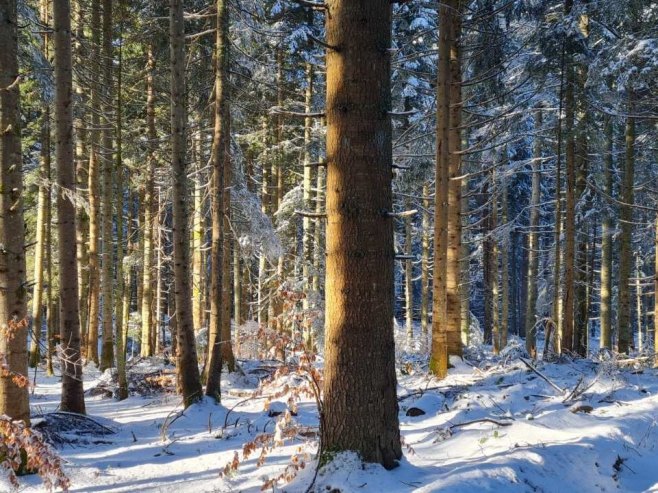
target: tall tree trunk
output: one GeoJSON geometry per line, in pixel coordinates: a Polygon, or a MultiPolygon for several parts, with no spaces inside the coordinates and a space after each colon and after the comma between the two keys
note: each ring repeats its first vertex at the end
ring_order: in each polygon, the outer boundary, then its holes
{"type": "MultiPolygon", "coordinates": [[[[635,119],[631,116],[626,119],[625,140],[625,157],[622,182],[620,211],[621,233],[619,239],[619,270],[617,324],[618,348],[618,353],[627,353],[633,348],[633,334],[631,328],[631,304],[629,283],[632,266],[632,236],[633,232],[632,217],[632,209],[634,201],[635,119]]],[[[629,95],[628,111],[629,115],[633,113],[632,96],[629,95]]]]}
{"type": "Polygon", "coordinates": [[[643,349],[643,345],[644,339],[643,334],[642,311],[642,293],[641,282],[640,280],[642,275],[641,266],[641,262],[639,253],[636,253],[636,277],[635,281],[636,299],[636,315],[637,323],[638,343],[637,348],[640,353],[643,349]]]}
{"type": "MultiPolygon", "coordinates": [[[[40,348],[43,315],[44,273],[45,275],[44,262],[46,243],[47,214],[48,202],[50,198],[50,185],[49,181],[51,161],[50,138],[50,106],[45,104],[42,116],[41,127],[41,142],[37,208],[36,237],[34,259],[34,281],[32,305],[32,333],[29,363],[31,367],[36,368],[41,358],[40,348]]],[[[40,18],[44,25],[49,25],[49,12],[47,0],[40,0],[40,18]]],[[[43,53],[45,58],[49,60],[49,33],[43,33],[43,53]]]]}
{"type": "Polygon", "coordinates": [[[85,414],[85,408],[82,379],[82,364],[80,350],[80,330],[78,312],[78,297],[76,247],[75,207],[68,193],[75,192],[75,177],[73,143],[71,39],[70,6],[69,0],[61,0],[53,3],[55,60],[55,84],[56,156],[58,179],[57,207],[58,211],[60,314],[59,318],[61,349],[62,389],[60,410],[85,414]]]}
{"type": "Polygon", "coordinates": [[[123,24],[124,14],[123,5],[119,3],[119,33],[117,78],[116,119],[116,167],[115,171],[116,181],[116,216],[117,238],[116,276],[117,290],[115,302],[115,323],[116,359],[118,379],[117,399],[122,400],[128,398],[128,386],[126,370],[126,334],[128,327],[127,321],[124,325],[124,307],[126,303],[126,293],[130,293],[130,287],[126,282],[128,267],[124,267],[125,256],[124,235],[124,175],[122,150],[123,106],[123,87],[122,83],[123,65],[123,24]]]}
{"type": "Polygon", "coordinates": [[[188,198],[186,164],[185,58],[185,33],[183,5],[182,0],[170,0],[170,52],[171,74],[171,129],[173,188],[173,221],[174,273],[178,347],[177,361],[178,381],[186,408],[201,398],[201,388],[195,344],[191,302],[189,239],[187,202],[188,198]]]}
{"type": "Polygon", "coordinates": [[[450,142],[450,109],[451,95],[450,58],[452,17],[458,0],[451,0],[439,5],[439,29],[437,99],[437,124],[435,206],[434,245],[432,340],[429,369],[438,378],[446,377],[448,365],[448,351],[447,328],[448,317],[447,288],[448,223],[449,213],[450,142]]]}
{"type": "MultiPolygon", "coordinates": [[[[613,204],[608,204],[603,213],[601,228],[601,257],[600,280],[600,325],[601,329],[600,340],[600,347],[612,350],[612,309],[611,305],[612,287],[612,239],[613,229],[610,208],[613,204]]],[[[603,185],[604,193],[609,196],[613,196],[613,174],[614,152],[614,130],[612,117],[608,117],[605,127],[607,150],[605,155],[603,185]]]]}
{"type": "Polygon", "coordinates": [[[461,6],[462,0],[456,0],[453,7],[458,10],[451,13],[449,63],[450,67],[449,98],[449,129],[448,133],[449,167],[447,234],[446,280],[446,305],[447,316],[446,325],[447,349],[449,355],[462,356],[461,323],[461,264],[460,260],[462,237],[461,196],[462,180],[457,178],[461,175],[461,86],[461,56],[460,52],[461,14],[461,6]]]}
{"type": "Polygon", "coordinates": [[[152,344],[153,322],[152,312],[153,292],[153,270],[154,192],[154,187],[156,159],[155,155],[157,143],[157,136],[155,122],[155,90],[154,86],[155,72],[155,58],[153,52],[153,46],[150,42],[147,49],[146,108],[148,149],[142,206],[144,216],[142,232],[142,252],[143,256],[142,269],[142,293],[140,309],[141,313],[141,339],[140,356],[145,357],[153,356],[155,349],[152,344]]]}
{"type": "MultiPolygon", "coordinates": [[[[79,296],[79,313],[81,333],[81,344],[83,355],[86,351],[89,307],[89,257],[88,253],[89,231],[89,213],[84,205],[80,204],[77,207],[76,234],[79,296]]],[[[88,132],[87,127],[89,123],[85,119],[88,96],[83,86],[83,80],[86,73],[82,70],[83,76],[74,76],[73,83],[76,105],[74,113],[75,150],[76,172],[76,185],[81,191],[88,187],[88,164],[89,160],[87,144],[88,132]]],[[[85,26],[83,21],[85,17],[83,0],[74,0],[74,27],[75,31],[73,51],[74,62],[83,68],[85,58],[90,55],[85,52],[85,26]]]]}
{"type": "Polygon", "coordinates": [[[101,255],[100,234],[100,164],[100,116],[101,112],[100,85],[99,81],[101,53],[101,23],[100,0],[91,0],[91,61],[94,65],[91,69],[90,77],[91,97],[91,119],[88,176],[89,226],[89,245],[88,254],[89,276],[89,316],[87,332],[87,347],[86,352],[87,360],[98,365],[98,330],[100,310],[100,259],[101,255]]]}
{"type": "MultiPolygon", "coordinates": [[[[405,320],[407,343],[410,347],[413,343],[413,308],[414,304],[413,287],[413,262],[411,257],[413,252],[412,243],[412,220],[411,216],[405,216],[404,221],[404,256],[405,254],[404,267],[405,299],[405,320]]],[[[405,205],[406,210],[410,210],[412,206],[411,200],[407,198],[405,205]]]]}
{"type": "MultiPolygon", "coordinates": [[[[571,351],[575,349],[574,341],[575,287],[575,276],[576,216],[575,212],[576,198],[576,160],[575,149],[576,145],[575,132],[575,74],[573,56],[570,49],[566,64],[565,89],[565,124],[566,142],[565,157],[566,179],[565,210],[565,222],[564,233],[565,237],[564,258],[564,272],[562,306],[562,321],[561,350],[571,351]]],[[[570,15],[573,4],[573,0],[565,0],[565,15],[570,15]]]]}
{"type": "MultiPolygon", "coordinates": [[[[460,269],[461,279],[461,309],[462,313],[460,318],[461,324],[461,334],[462,344],[464,347],[469,345],[471,317],[470,306],[470,252],[468,243],[462,240],[461,245],[460,259],[461,265],[460,269]]],[[[468,225],[468,183],[465,178],[462,182],[461,204],[462,222],[462,232],[468,225]]]]}
{"type": "Polygon", "coordinates": [[[212,155],[211,219],[212,223],[211,254],[210,315],[206,385],[206,394],[220,401],[220,386],[224,340],[223,319],[227,314],[224,308],[224,284],[230,282],[225,278],[224,257],[230,252],[223,246],[229,237],[226,230],[227,223],[224,216],[226,202],[223,197],[227,191],[227,175],[226,168],[230,166],[230,129],[227,97],[228,41],[228,6],[226,0],[217,0],[216,37],[215,101],[214,110],[214,129],[212,155]]]}
{"type": "Polygon", "coordinates": [[[422,196],[423,205],[422,212],[421,266],[421,298],[420,313],[421,335],[421,349],[425,350],[427,346],[428,337],[430,292],[429,287],[429,272],[430,250],[431,233],[430,232],[430,186],[429,181],[423,181],[422,196]]]}
{"type": "Polygon", "coordinates": [[[27,341],[27,308],[25,282],[26,278],[23,207],[21,131],[18,55],[18,26],[16,1],[4,1],[0,2],[0,81],[0,200],[0,288],[0,354],[3,360],[0,375],[0,414],[29,423],[30,413],[29,409],[27,380],[28,366],[27,341]],[[19,378],[25,379],[21,384],[19,378]]]}
{"type": "Polygon", "coordinates": [[[102,311],[102,346],[100,367],[101,371],[114,366],[113,312],[114,308],[113,294],[114,282],[113,269],[114,265],[113,230],[113,176],[114,172],[113,149],[113,126],[112,117],[114,112],[112,66],[114,62],[113,57],[113,7],[112,0],[102,0],[103,14],[103,39],[102,52],[103,64],[104,116],[102,163],[103,167],[102,219],[103,252],[102,275],[103,282],[102,287],[103,302],[102,311]]]}
{"type": "Polygon", "coordinates": [[[401,455],[395,368],[393,328],[393,280],[394,258],[391,179],[392,156],[390,111],[391,105],[390,80],[391,4],[388,0],[328,0],[326,25],[327,44],[337,49],[328,49],[326,54],[327,74],[327,216],[325,380],[320,432],[324,450],[355,450],[366,461],[379,463],[388,468],[395,467],[401,455]]]}
{"type": "MultiPolygon", "coordinates": [[[[311,217],[306,215],[303,217],[302,260],[302,276],[305,295],[303,302],[303,306],[304,310],[308,310],[311,306],[310,299],[315,297],[315,293],[312,293],[312,278],[311,271],[313,267],[313,222],[311,217]]],[[[308,212],[312,211],[313,201],[313,189],[311,158],[311,140],[312,118],[306,117],[304,123],[303,178],[303,198],[304,210],[308,212]]],[[[309,114],[312,110],[313,82],[313,65],[307,61],[306,66],[305,112],[309,114]]]]}
{"type": "Polygon", "coordinates": [[[203,250],[205,236],[204,211],[204,178],[203,169],[205,165],[202,146],[204,133],[203,128],[204,123],[202,118],[199,114],[196,121],[198,127],[193,137],[193,161],[196,166],[194,177],[194,199],[192,237],[192,257],[193,315],[195,332],[199,331],[205,324],[204,318],[205,310],[204,296],[205,292],[204,288],[205,284],[203,250]]]}
{"type": "MultiPolygon", "coordinates": [[[[507,344],[509,328],[510,281],[509,277],[510,237],[509,233],[506,231],[501,241],[501,253],[500,257],[501,271],[501,306],[500,329],[500,349],[504,349],[507,344]]],[[[501,224],[506,226],[509,220],[508,213],[508,195],[507,184],[504,182],[501,192],[501,224]]]]}
{"type": "Polygon", "coordinates": [[[654,367],[658,369],[658,213],[655,220],[655,229],[654,236],[655,234],[654,253],[654,321],[653,325],[654,333],[654,367]]]}
{"type": "Polygon", "coordinates": [[[527,238],[528,261],[527,266],[527,276],[525,324],[526,350],[533,359],[537,357],[536,332],[536,309],[538,292],[537,281],[539,262],[539,237],[538,233],[541,191],[540,187],[541,179],[542,148],[540,134],[543,124],[543,115],[541,109],[536,109],[535,114],[535,132],[533,157],[531,166],[532,170],[532,184],[529,225],[529,232],[527,238]]]}

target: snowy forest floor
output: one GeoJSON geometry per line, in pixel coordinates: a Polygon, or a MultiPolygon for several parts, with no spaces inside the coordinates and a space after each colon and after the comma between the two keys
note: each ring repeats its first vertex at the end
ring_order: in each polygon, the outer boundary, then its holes
{"type": "MultiPolygon", "coordinates": [[[[353,454],[341,454],[319,471],[312,492],[545,492],[658,491],[658,371],[640,364],[628,365],[613,360],[563,359],[554,363],[536,363],[537,370],[565,392],[560,392],[522,361],[518,342],[498,357],[482,349],[470,360],[453,359],[448,378],[438,382],[428,376],[418,353],[398,353],[399,414],[405,454],[399,467],[389,472],[376,465],[362,465],[353,454]]],[[[97,389],[86,396],[87,412],[108,433],[103,436],[74,435],[75,430],[60,433],[58,449],[65,461],[73,492],[258,492],[266,481],[282,475],[294,475],[295,464],[306,463],[291,482],[281,482],[266,491],[306,492],[313,480],[316,462],[318,414],[314,398],[301,391],[308,384],[302,375],[284,371],[259,389],[259,382],[275,373],[276,361],[239,361],[245,375],[224,375],[222,406],[206,400],[181,413],[181,399],[172,392],[145,389],[171,386],[170,376],[151,376],[166,368],[163,361],[156,358],[131,364],[131,385],[144,393],[119,402],[105,394],[109,375],[85,367],[85,390],[97,389]],[[283,419],[291,392],[299,397],[289,421],[283,419]],[[221,474],[238,452],[238,468],[221,474]],[[258,465],[262,444],[270,447],[262,465],[258,465]],[[244,444],[256,451],[243,460],[244,444]],[[256,437],[269,432],[269,441],[256,437]],[[269,416],[276,411],[285,411],[278,417],[269,416]],[[281,438],[285,445],[273,443],[281,438]]],[[[46,377],[40,370],[31,400],[33,416],[57,410],[60,386],[59,377],[46,377]]],[[[21,492],[43,491],[37,476],[21,477],[21,492]]],[[[0,491],[9,490],[1,482],[0,491]]]]}

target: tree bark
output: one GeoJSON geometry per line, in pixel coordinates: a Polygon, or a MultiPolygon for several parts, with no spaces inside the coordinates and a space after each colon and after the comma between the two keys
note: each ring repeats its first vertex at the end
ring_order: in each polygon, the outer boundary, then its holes
{"type": "Polygon", "coordinates": [[[539,262],[539,247],[538,236],[541,190],[541,174],[542,152],[540,133],[543,125],[543,115],[541,109],[536,109],[535,114],[535,136],[533,158],[531,166],[532,172],[532,184],[529,225],[528,224],[527,248],[528,252],[525,325],[526,347],[527,352],[533,359],[537,357],[536,336],[536,327],[537,319],[536,315],[538,290],[537,281],[539,262]]]}
{"type": "Polygon", "coordinates": [[[102,197],[102,225],[103,247],[102,277],[103,281],[102,290],[103,301],[102,312],[102,342],[100,368],[101,371],[114,366],[114,337],[113,317],[114,303],[113,299],[114,279],[113,271],[114,266],[113,229],[113,190],[114,172],[113,149],[113,123],[112,118],[114,112],[112,66],[114,62],[113,55],[113,0],[102,0],[103,14],[103,38],[102,51],[103,65],[104,117],[102,163],[103,184],[102,197]]]}
{"type": "Polygon", "coordinates": [[[396,467],[401,454],[397,403],[393,329],[393,279],[394,259],[391,181],[392,152],[390,111],[391,107],[390,79],[391,3],[387,0],[328,0],[327,5],[326,31],[328,45],[336,49],[327,49],[327,196],[326,319],[324,400],[321,412],[321,441],[324,450],[355,450],[368,462],[377,462],[388,468],[396,467]]]}
{"type": "Polygon", "coordinates": [[[70,13],[70,0],[61,0],[53,3],[55,59],[55,84],[56,156],[58,179],[57,207],[58,211],[60,311],[59,319],[60,329],[62,377],[62,390],[60,410],[85,414],[85,407],[82,380],[82,363],[80,351],[80,330],[78,312],[78,295],[76,249],[75,207],[72,200],[71,194],[75,192],[75,177],[73,143],[71,36],[70,13]]]}
{"type": "Polygon", "coordinates": [[[147,48],[146,107],[148,150],[145,175],[142,206],[143,212],[142,247],[142,292],[140,309],[141,313],[141,337],[140,356],[145,357],[152,356],[155,352],[152,342],[154,333],[152,312],[153,294],[153,261],[154,201],[154,182],[155,178],[157,135],[155,123],[155,90],[154,86],[155,72],[154,46],[150,42],[147,48]]]}
{"type": "MultiPolygon", "coordinates": [[[[603,212],[601,228],[601,257],[600,280],[600,347],[612,350],[612,311],[611,307],[612,283],[612,240],[613,228],[609,204],[603,212]]],[[[613,174],[614,152],[614,131],[612,117],[607,117],[605,129],[607,149],[604,162],[604,192],[609,196],[613,196],[613,174]]]]}
{"type": "MultiPolygon", "coordinates": [[[[50,199],[50,184],[48,180],[50,173],[51,160],[50,139],[50,108],[49,104],[44,104],[41,125],[41,142],[37,208],[36,239],[34,258],[34,282],[32,304],[32,333],[29,363],[31,368],[37,368],[42,355],[40,350],[43,313],[44,276],[45,272],[44,263],[46,244],[46,224],[48,203],[50,199]]],[[[44,25],[49,25],[49,10],[47,1],[41,0],[40,5],[40,17],[44,25]]],[[[49,33],[43,33],[43,53],[45,58],[49,60],[49,33]]]]}
{"type": "Polygon", "coordinates": [[[429,316],[429,303],[430,299],[429,278],[430,244],[431,238],[430,227],[430,185],[428,180],[423,182],[422,195],[423,195],[422,224],[421,255],[421,298],[420,313],[421,335],[421,349],[426,350],[428,340],[429,316]]]}
{"type": "Polygon", "coordinates": [[[27,320],[25,248],[24,242],[25,234],[23,215],[23,195],[20,104],[18,54],[18,26],[16,1],[1,1],[0,6],[0,92],[0,291],[0,355],[3,361],[0,365],[0,413],[29,424],[28,386],[17,379],[27,379],[28,365],[27,342],[27,320]]]}
{"type": "MultiPolygon", "coordinates": [[[[632,217],[632,209],[634,201],[635,135],[635,119],[631,116],[626,119],[625,140],[625,157],[622,182],[620,211],[621,233],[619,239],[619,269],[617,323],[618,353],[627,353],[633,348],[633,333],[631,329],[631,299],[629,281],[632,268],[632,236],[633,232],[632,217]]],[[[633,114],[632,96],[629,95],[628,114],[633,114]]]]}
{"type": "Polygon", "coordinates": [[[437,124],[435,206],[434,245],[432,340],[429,369],[436,377],[443,378],[447,375],[448,359],[447,323],[448,319],[447,298],[447,280],[446,276],[448,247],[449,189],[450,165],[450,108],[451,96],[450,57],[452,16],[455,15],[456,0],[451,0],[439,5],[439,29],[437,99],[437,124]]]}
{"type": "MultiPolygon", "coordinates": [[[[230,148],[230,132],[227,96],[228,42],[228,6],[226,0],[217,0],[217,14],[215,87],[214,126],[212,157],[211,219],[212,223],[211,252],[210,315],[206,385],[206,394],[219,402],[222,364],[224,337],[223,329],[226,313],[224,305],[224,285],[231,280],[225,278],[224,258],[231,251],[223,246],[229,237],[225,228],[229,225],[225,220],[225,200],[227,172],[226,168],[230,166],[229,152],[230,148]]],[[[230,328],[230,307],[229,309],[229,330],[230,328]]]]}
{"type": "Polygon", "coordinates": [[[182,394],[185,408],[198,401],[202,394],[195,344],[191,302],[189,240],[187,203],[188,199],[186,164],[185,58],[185,37],[184,14],[182,0],[170,0],[170,52],[171,74],[171,132],[173,185],[173,230],[175,299],[177,323],[177,359],[178,381],[182,394]]]}

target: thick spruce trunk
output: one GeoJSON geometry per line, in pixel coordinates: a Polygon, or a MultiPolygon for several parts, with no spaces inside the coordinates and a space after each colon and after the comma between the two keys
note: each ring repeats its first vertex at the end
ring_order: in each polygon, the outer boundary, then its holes
{"type": "Polygon", "coordinates": [[[324,450],[356,450],[365,461],[379,463],[388,468],[395,467],[401,454],[394,354],[393,321],[393,279],[394,257],[391,180],[392,172],[391,120],[388,112],[391,107],[390,79],[391,5],[388,0],[329,0],[327,4],[326,28],[328,45],[336,48],[327,50],[327,220],[326,319],[324,400],[321,415],[321,439],[324,450]]]}

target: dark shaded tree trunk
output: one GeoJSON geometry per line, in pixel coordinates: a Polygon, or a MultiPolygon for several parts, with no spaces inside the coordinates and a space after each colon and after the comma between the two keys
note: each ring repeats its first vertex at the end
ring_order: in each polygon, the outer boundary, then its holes
{"type": "Polygon", "coordinates": [[[175,300],[176,308],[177,361],[178,383],[186,408],[201,399],[202,393],[195,343],[191,299],[188,211],[187,206],[188,198],[186,164],[185,57],[185,32],[183,4],[182,0],[170,0],[170,52],[171,74],[171,129],[173,188],[173,231],[175,300]]]}
{"type": "Polygon", "coordinates": [[[85,414],[85,408],[82,379],[82,363],[80,351],[80,331],[78,310],[78,294],[76,248],[75,207],[70,195],[75,189],[75,174],[73,144],[72,85],[71,38],[70,5],[69,0],[60,0],[53,3],[55,60],[55,87],[56,157],[58,180],[57,207],[58,211],[60,312],[59,320],[60,330],[62,377],[62,392],[60,410],[85,414]]]}

